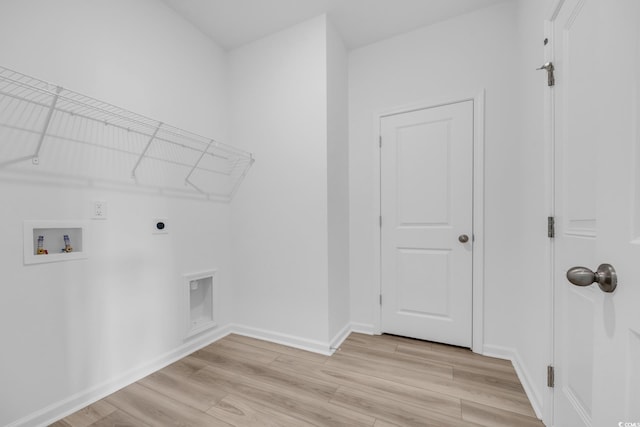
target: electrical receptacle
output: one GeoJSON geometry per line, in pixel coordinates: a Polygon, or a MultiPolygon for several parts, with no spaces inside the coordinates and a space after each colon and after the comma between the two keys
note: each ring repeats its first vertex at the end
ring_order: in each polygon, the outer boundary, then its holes
{"type": "Polygon", "coordinates": [[[107,217],[107,202],[105,201],[94,201],[93,204],[93,219],[106,219],[107,217]]]}
{"type": "Polygon", "coordinates": [[[152,233],[155,234],[168,234],[169,229],[168,224],[168,219],[166,218],[154,218],[153,220],[153,224],[152,233]]]}

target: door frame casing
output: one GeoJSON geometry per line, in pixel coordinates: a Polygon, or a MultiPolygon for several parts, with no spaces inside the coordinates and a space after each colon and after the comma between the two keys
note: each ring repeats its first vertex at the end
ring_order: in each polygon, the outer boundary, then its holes
{"type": "Polygon", "coordinates": [[[381,248],[382,250],[380,221],[381,209],[381,151],[379,142],[381,133],[381,119],[387,116],[443,106],[468,101],[473,101],[473,191],[472,201],[473,211],[472,215],[473,243],[472,270],[472,351],[479,353],[483,353],[484,333],[484,186],[484,125],[485,89],[470,93],[465,93],[440,97],[411,104],[394,107],[374,113],[373,124],[374,169],[373,190],[374,205],[372,223],[374,227],[374,261],[372,302],[374,316],[373,333],[382,334],[380,297],[382,290],[382,282],[381,271],[382,263],[381,248]]]}

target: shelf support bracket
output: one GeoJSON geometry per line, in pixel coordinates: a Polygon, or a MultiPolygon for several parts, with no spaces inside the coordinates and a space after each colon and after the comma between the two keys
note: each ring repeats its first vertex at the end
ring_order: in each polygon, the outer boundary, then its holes
{"type": "Polygon", "coordinates": [[[63,89],[60,85],[56,89],[56,91],[51,103],[46,119],[39,138],[35,153],[32,157],[32,161],[33,165],[39,165],[39,155],[44,139],[46,135],[54,112],[59,98],[59,95],[63,89]]]}
{"type": "Polygon", "coordinates": [[[255,161],[253,154],[249,154],[249,161],[245,167],[244,168],[240,176],[236,182],[229,195],[229,200],[231,200],[234,196],[237,190],[242,182],[245,178],[249,170],[255,161]]]}
{"type": "Polygon", "coordinates": [[[185,178],[185,183],[189,185],[195,189],[199,192],[204,194],[204,191],[203,191],[189,180],[189,179],[193,173],[199,165],[201,161],[209,150],[209,148],[214,141],[215,140],[210,140],[206,147],[205,148],[200,155],[200,156],[191,169],[185,178]]]}
{"type": "Polygon", "coordinates": [[[140,155],[135,165],[132,170],[131,175],[131,177],[135,179],[136,177],[136,171],[141,162],[145,156],[150,146],[155,138],[163,123],[161,122],[160,122],[154,131],[144,149],[140,155]]]}

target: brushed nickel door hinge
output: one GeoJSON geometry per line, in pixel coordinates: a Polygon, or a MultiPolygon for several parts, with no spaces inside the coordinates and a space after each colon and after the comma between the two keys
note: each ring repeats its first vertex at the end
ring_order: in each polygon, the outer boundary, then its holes
{"type": "Polygon", "coordinates": [[[382,305],[382,294],[379,294],[379,304],[382,305]]]}
{"type": "Polygon", "coordinates": [[[555,219],[553,216],[549,216],[548,219],[547,229],[549,238],[554,238],[555,236],[555,219]]]}
{"type": "Polygon", "coordinates": [[[547,370],[547,385],[550,389],[554,387],[555,379],[555,375],[554,368],[552,365],[548,365],[547,370]]]}
{"type": "Polygon", "coordinates": [[[379,146],[381,149],[382,145],[382,137],[380,134],[379,139],[379,146]]]}

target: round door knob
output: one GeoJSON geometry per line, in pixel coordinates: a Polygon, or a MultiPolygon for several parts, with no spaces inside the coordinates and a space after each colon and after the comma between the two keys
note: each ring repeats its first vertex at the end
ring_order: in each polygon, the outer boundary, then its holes
{"type": "Polygon", "coordinates": [[[469,236],[465,234],[463,234],[458,237],[459,242],[464,243],[468,242],[469,240],[469,236]]]}
{"type": "Polygon", "coordinates": [[[590,285],[597,282],[600,288],[603,292],[610,293],[614,291],[617,286],[617,274],[613,266],[609,264],[601,264],[595,273],[588,268],[579,266],[569,269],[566,274],[568,280],[573,284],[581,287],[590,285]]]}

